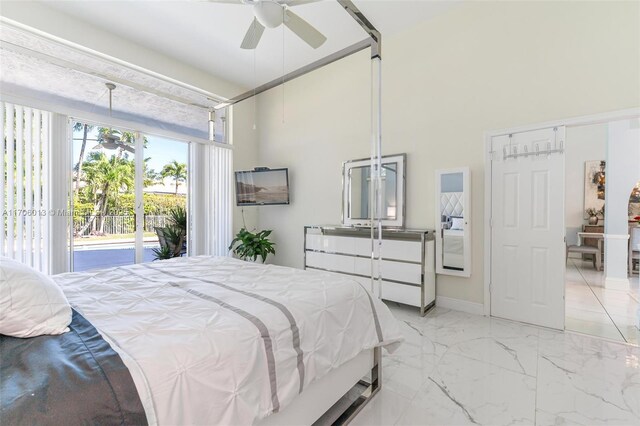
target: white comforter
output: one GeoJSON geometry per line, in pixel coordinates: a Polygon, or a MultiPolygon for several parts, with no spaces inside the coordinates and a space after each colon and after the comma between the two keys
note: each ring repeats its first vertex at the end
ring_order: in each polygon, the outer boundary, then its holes
{"type": "Polygon", "coordinates": [[[201,256],[80,273],[61,274],[53,278],[61,285],[71,304],[95,326],[120,354],[131,372],[151,423],[165,425],[206,424],[247,425],[281,410],[312,382],[365,350],[381,345],[393,350],[402,338],[397,322],[385,305],[371,295],[357,282],[326,273],[255,264],[224,257],[201,256]]]}

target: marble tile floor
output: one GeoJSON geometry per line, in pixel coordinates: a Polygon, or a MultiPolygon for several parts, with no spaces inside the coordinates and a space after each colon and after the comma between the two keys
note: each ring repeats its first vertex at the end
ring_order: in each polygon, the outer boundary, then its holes
{"type": "Polygon", "coordinates": [[[395,353],[383,355],[383,388],[353,421],[352,425],[543,425],[575,424],[580,425],[640,425],[640,349],[630,345],[573,333],[559,332],[509,321],[464,313],[435,307],[424,317],[420,317],[414,308],[388,302],[394,314],[401,322],[406,341],[395,353]]]}
{"type": "Polygon", "coordinates": [[[566,270],[565,279],[566,290],[565,295],[565,329],[572,331],[621,342],[626,342],[636,345],[640,344],[640,330],[638,326],[640,311],[640,294],[637,275],[631,278],[631,290],[625,291],[608,289],[604,287],[604,272],[595,271],[590,261],[584,261],[576,259],[569,259],[566,270]]]}

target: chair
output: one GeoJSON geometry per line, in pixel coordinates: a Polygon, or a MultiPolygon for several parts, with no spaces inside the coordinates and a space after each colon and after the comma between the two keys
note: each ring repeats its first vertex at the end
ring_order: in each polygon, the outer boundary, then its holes
{"type": "Polygon", "coordinates": [[[591,255],[593,259],[593,263],[594,267],[597,271],[601,271],[601,256],[600,249],[597,247],[582,245],[569,245],[566,249],[566,260],[568,260],[569,253],[573,253],[586,254],[591,255]]]}
{"type": "Polygon", "coordinates": [[[629,274],[630,276],[635,273],[640,273],[640,227],[631,227],[629,230],[630,237],[629,242],[628,262],[629,274]],[[634,263],[638,263],[638,270],[634,273],[634,263]]]}

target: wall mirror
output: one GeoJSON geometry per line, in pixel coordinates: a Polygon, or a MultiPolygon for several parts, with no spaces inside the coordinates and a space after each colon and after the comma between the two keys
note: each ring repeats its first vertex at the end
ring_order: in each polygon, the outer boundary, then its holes
{"type": "MultiPolygon", "coordinates": [[[[342,211],[343,225],[348,226],[370,226],[371,220],[371,159],[360,159],[344,162],[343,167],[343,207],[342,211]]],[[[381,189],[382,205],[382,213],[381,222],[384,227],[404,227],[405,208],[404,204],[405,196],[405,182],[406,154],[399,155],[387,156],[382,157],[382,168],[381,173],[382,185],[381,189]]]]}
{"type": "Polygon", "coordinates": [[[441,274],[469,277],[471,273],[471,231],[470,220],[471,216],[470,201],[470,172],[468,167],[461,168],[436,170],[436,198],[435,202],[436,210],[436,273],[441,274]]]}

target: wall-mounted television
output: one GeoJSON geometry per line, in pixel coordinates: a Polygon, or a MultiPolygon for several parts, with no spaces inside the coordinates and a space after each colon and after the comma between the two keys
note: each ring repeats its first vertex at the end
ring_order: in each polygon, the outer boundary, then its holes
{"type": "Polygon", "coordinates": [[[263,205],[278,205],[289,204],[289,193],[288,172],[287,168],[274,169],[262,168],[257,168],[251,171],[235,171],[236,191],[236,202],[238,206],[263,205]]]}

